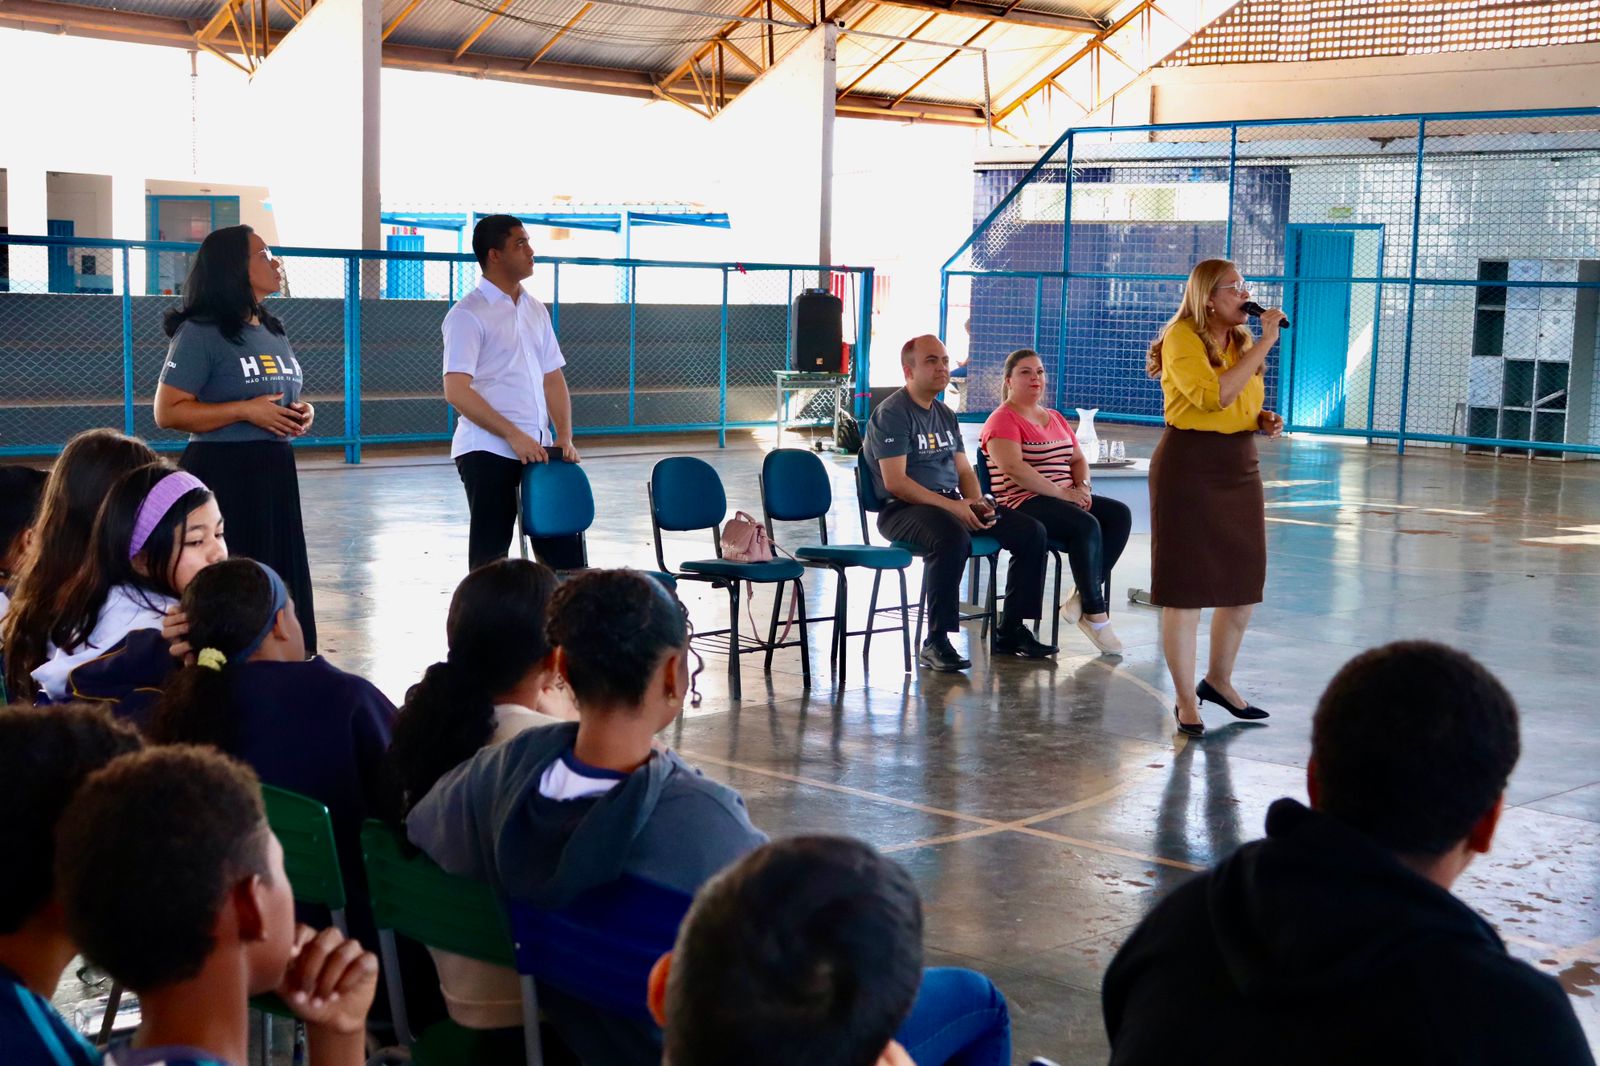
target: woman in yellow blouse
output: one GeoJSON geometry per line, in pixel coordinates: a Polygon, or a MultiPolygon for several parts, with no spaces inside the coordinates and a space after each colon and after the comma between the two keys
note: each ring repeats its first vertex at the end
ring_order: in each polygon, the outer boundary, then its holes
{"type": "Polygon", "coordinates": [[[1264,407],[1264,362],[1277,340],[1284,315],[1275,308],[1261,313],[1261,337],[1255,338],[1245,326],[1249,288],[1232,262],[1213,258],[1197,264],[1188,280],[1181,306],[1148,351],[1147,372],[1163,386],[1166,429],[1151,459],[1149,484],[1152,526],[1152,601],[1162,608],[1162,648],[1178,695],[1174,713],[1180,731],[1193,737],[1205,733],[1198,703],[1209,699],[1241,719],[1266,718],[1267,712],[1247,704],[1232,685],[1232,672],[1254,605],[1262,600],[1266,563],[1264,498],[1253,434],[1279,435],[1283,421],[1264,407]],[[1214,607],[1207,672],[1193,690],[1199,615],[1205,607],[1214,607]]]}

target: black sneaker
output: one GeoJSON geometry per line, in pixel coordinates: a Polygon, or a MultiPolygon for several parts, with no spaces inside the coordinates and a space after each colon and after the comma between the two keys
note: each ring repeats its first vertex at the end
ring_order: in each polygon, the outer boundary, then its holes
{"type": "Polygon", "coordinates": [[[1024,625],[1018,624],[1004,629],[996,633],[993,644],[993,653],[997,655],[1010,655],[1031,659],[1040,659],[1049,657],[1057,653],[1058,647],[1039,642],[1024,625]]]}
{"type": "Polygon", "coordinates": [[[918,660],[921,664],[939,672],[952,672],[968,669],[971,665],[971,661],[963,657],[953,648],[947,636],[941,633],[928,638],[919,651],[918,660]]]}

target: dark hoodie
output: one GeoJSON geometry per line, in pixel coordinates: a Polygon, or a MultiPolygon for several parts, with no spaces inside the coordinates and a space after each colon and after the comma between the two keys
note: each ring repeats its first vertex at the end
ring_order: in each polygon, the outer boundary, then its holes
{"type": "Polygon", "coordinates": [[[1412,871],[1362,833],[1284,798],[1268,809],[1267,839],[1246,845],[1211,871],[1182,885],[1150,913],[1114,958],[1103,985],[1103,1005],[1114,1065],[1188,1063],[1267,1064],[1536,1064],[1594,1064],[1569,1000],[1557,982],[1511,957],[1490,925],[1452,894],[1412,871]]]}
{"type": "MultiPolygon", "coordinates": [[[[684,904],[712,876],[768,839],[751,824],[739,793],[709,779],[673,753],[653,751],[647,762],[605,793],[589,798],[556,801],[539,793],[542,774],[574,747],[576,723],[532,728],[495,747],[487,748],[440,780],[406,818],[407,837],[448,872],[485,880],[503,897],[551,909],[565,908],[588,889],[611,884],[627,875],[683,894],[684,904]]],[[[540,982],[540,1010],[582,1061],[600,1066],[657,1066],[662,1056],[660,1031],[652,1024],[607,1014],[540,982]]]]}

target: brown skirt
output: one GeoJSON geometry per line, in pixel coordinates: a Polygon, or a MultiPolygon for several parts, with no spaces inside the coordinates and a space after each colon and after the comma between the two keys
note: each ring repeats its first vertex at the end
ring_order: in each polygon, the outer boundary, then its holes
{"type": "Polygon", "coordinates": [[[1149,484],[1152,531],[1152,601],[1158,606],[1194,608],[1250,605],[1262,601],[1266,569],[1264,498],[1253,432],[1227,433],[1167,428],[1150,462],[1149,484]]]}

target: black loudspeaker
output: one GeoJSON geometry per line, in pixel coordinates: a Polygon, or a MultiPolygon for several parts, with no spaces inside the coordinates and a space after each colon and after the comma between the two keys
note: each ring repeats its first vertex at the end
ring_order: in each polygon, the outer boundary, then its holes
{"type": "Polygon", "coordinates": [[[843,359],[842,300],[825,289],[806,289],[795,297],[790,358],[791,369],[804,372],[841,373],[843,359]]]}

